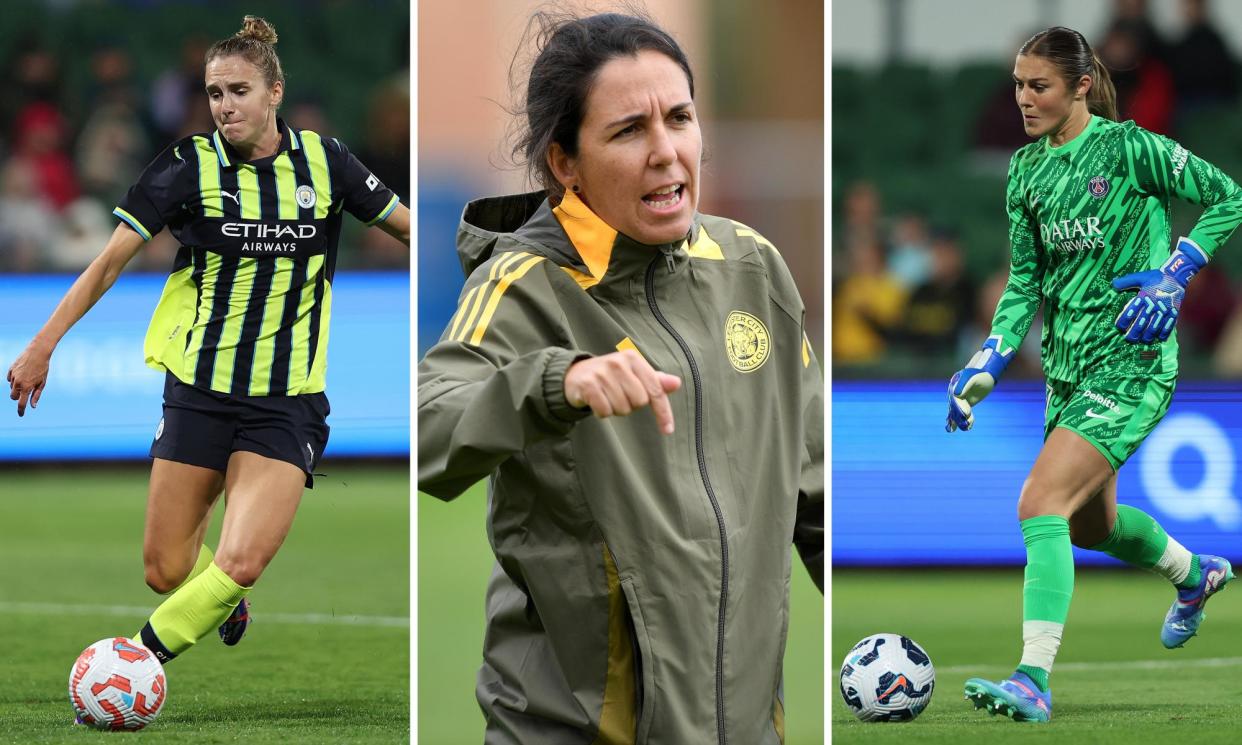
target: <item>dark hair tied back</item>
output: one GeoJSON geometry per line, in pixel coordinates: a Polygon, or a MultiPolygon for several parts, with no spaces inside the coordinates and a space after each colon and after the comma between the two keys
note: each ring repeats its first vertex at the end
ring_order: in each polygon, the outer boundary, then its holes
{"type": "Polygon", "coordinates": [[[1018,54],[1040,57],[1049,60],[1057,69],[1070,88],[1074,89],[1082,76],[1091,76],[1092,82],[1087,97],[1088,112],[1116,121],[1118,117],[1115,90],[1108,71],[1080,32],[1064,27],[1056,26],[1037,33],[1022,45],[1018,54]]]}
{"type": "MultiPolygon", "coordinates": [[[[679,65],[686,74],[692,98],[694,94],[694,80],[687,57],[674,39],[638,10],[630,14],[607,13],[584,17],[539,10],[532,16],[525,35],[536,51],[525,89],[525,100],[515,113],[517,130],[512,151],[513,160],[524,163],[529,177],[554,197],[563,196],[563,188],[556,179],[547,161],[550,146],[556,142],[571,158],[578,154],[578,132],[585,115],[585,102],[600,68],[613,58],[636,55],[645,49],[662,53],[679,65]]],[[[511,88],[515,88],[516,57],[510,72],[511,88]]]]}

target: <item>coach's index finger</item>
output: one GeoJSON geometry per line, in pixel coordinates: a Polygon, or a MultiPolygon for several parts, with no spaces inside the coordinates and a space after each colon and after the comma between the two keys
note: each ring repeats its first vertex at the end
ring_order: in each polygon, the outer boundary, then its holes
{"type": "Polygon", "coordinates": [[[651,408],[661,432],[667,435],[674,433],[674,417],[667,394],[680,388],[680,378],[657,371],[638,353],[631,355],[632,368],[649,394],[651,408]]]}

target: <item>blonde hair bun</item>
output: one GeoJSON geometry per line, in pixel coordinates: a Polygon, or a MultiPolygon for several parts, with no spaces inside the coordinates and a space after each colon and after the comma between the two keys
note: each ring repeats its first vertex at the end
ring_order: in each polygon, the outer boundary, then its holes
{"type": "Polygon", "coordinates": [[[275,27],[263,18],[247,14],[244,18],[242,29],[234,36],[245,39],[251,39],[271,45],[275,45],[278,39],[275,27]]]}

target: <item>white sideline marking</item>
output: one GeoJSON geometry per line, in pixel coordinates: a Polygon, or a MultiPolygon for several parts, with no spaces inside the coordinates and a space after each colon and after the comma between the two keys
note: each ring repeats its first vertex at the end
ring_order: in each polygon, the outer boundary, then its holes
{"type": "MultiPolygon", "coordinates": [[[[1054,664],[1053,672],[1076,671],[1088,671],[1105,669],[1116,670],[1146,670],[1175,669],[1187,667],[1221,667],[1242,666],[1242,657],[1227,657],[1223,658],[1206,658],[1183,660],[1153,660],[1098,662],[1073,662],[1054,664]]],[[[953,673],[975,672],[999,667],[992,665],[958,665],[944,668],[936,668],[936,672],[953,673]]]]}
{"type": "MultiPolygon", "coordinates": [[[[12,602],[0,601],[0,614],[43,615],[100,615],[141,618],[149,616],[155,606],[146,607],[113,605],[43,603],[37,602],[12,602]]],[[[359,615],[338,615],[315,613],[272,613],[260,610],[254,618],[261,623],[312,625],[334,625],[395,628],[409,628],[408,617],[359,615]]]]}

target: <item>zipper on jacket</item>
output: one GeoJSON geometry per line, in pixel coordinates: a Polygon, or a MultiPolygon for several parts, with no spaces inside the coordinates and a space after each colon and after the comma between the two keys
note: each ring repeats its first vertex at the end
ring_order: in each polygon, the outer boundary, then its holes
{"type": "MultiPolygon", "coordinates": [[[[718,614],[716,661],[716,710],[719,745],[726,745],[723,668],[725,619],[728,593],[728,546],[725,522],[708,474],[703,439],[702,402],[702,381],[697,364],[689,346],[659,309],[655,296],[655,274],[658,257],[649,264],[645,279],[645,289],[647,302],[656,319],[678,344],[689,363],[694,389],[695,441],[699,471],[718,524],[721,552],[721,590],[718,614]]],[[[675,270],[674,248],[666,246],[660,249],[665,258],[670,274],[675,270]]]]}
{"type": "MultiPolygon", "coordinates": [[[[675,272],[675,268],[676,268],[674,255],[676,249],[671,246],[666,245],[660,247],[660,250],[663,254],[666,260],[666,265],[670,274],[675,272]]],[[[649,302],[653,302],[653,295],[648,294],[649,302]]]]}

